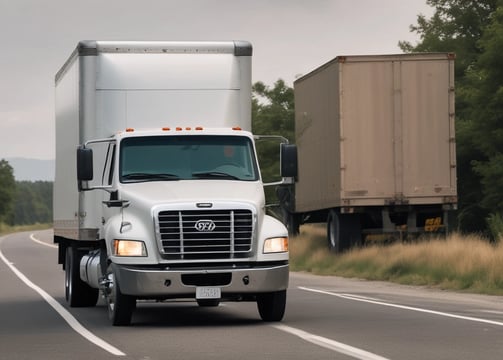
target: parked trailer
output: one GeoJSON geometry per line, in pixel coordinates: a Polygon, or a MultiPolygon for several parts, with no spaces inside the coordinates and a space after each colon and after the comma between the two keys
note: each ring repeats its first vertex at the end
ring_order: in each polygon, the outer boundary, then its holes
{"type": "Polygon", "coordinates": [[[300,224],[326,221],[329,246],[336,251],[342,251],[361,242],[372,234],[386,234],[400,237],[427,232],[446,232],[448,228],[448,212],[457,206],[455,137],[454,118],[454,53],[424,53],[416,54],[362,56],[339,56],[294,82],[295,104],[296,149],[298,160],[297,180],[294,186],[283,186],[278,191],[286,223],[291,233],[297,233],[300,224]]]}

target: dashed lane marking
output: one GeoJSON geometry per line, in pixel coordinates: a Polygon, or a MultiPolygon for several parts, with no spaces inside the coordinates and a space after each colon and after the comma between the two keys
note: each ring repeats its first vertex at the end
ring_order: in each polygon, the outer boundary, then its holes
{"type": "Polygon", "coordinates": [[[328,349],[336,352],[350,356],[357,359],[364,360],[389,360],[386,358],[378,355],[331,339],[309,333],[302,330],[287,326],[283,325],[273,325],[273,327],[279,330],[289,333],[309,342],[328,349]]]}

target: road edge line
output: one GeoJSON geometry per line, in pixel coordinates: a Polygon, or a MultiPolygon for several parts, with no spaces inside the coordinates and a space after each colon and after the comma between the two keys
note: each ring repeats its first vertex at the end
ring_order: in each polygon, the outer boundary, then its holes
{"type": "Polygon", "coordinates": [[[40,240],[36,238],[34,233],[31,233],[29,237],[34,242],[45,246],[57,249],[59,247],[56,245],[47,243],[40,240]]]}

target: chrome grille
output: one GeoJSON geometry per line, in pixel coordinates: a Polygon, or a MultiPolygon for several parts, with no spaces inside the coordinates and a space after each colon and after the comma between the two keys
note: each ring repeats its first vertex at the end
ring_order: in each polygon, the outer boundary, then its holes
{"type": "Polygon", "coordinates": [[[223,259],[242,258],[251,256],[253,231],[253,216],[251,210],[236,209],[238,210],[206,210],[160,211],[157,216],[158,226],[158,237],[164,257],[168,259],[223,259]]]}

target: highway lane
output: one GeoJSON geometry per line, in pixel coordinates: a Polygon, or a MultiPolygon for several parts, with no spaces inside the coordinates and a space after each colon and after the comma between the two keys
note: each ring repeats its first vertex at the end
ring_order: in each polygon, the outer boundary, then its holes
{"type": "Polygon", "coordinates": [[[125,359],[257,359],[353,359],[503,359],[503,298],[452,293],[414,287],[406,287],[380,282],[371,282],[293,273],[288,296],[287,312],[283,322],[274,325],[261,322],[254,303],[225,303],[217,308],[199,308],[195,303],[178,301],[165,304],[141,303],[133,317],[133,326],[121,328],[109,326],[105,305],[101,301],[96,308],[67,308],[64,299],[64,273],[56,263],[56,249],[51,247],[52,235],[50,231],[36,232],[35,237],[47,245],[33,241],[27,233],[10,235],[0,239],[0,251],[11,266],[0,260],[0,359],[7,359],[125,359]],[[87,331],[107,345],[100,347],[72,328],[54,308],[35,290],[22,281],[11,267],[15,269],[59,304],[87,331]],[[124,356],[114,355],[109,348],[119,350],[124,356]]]}

